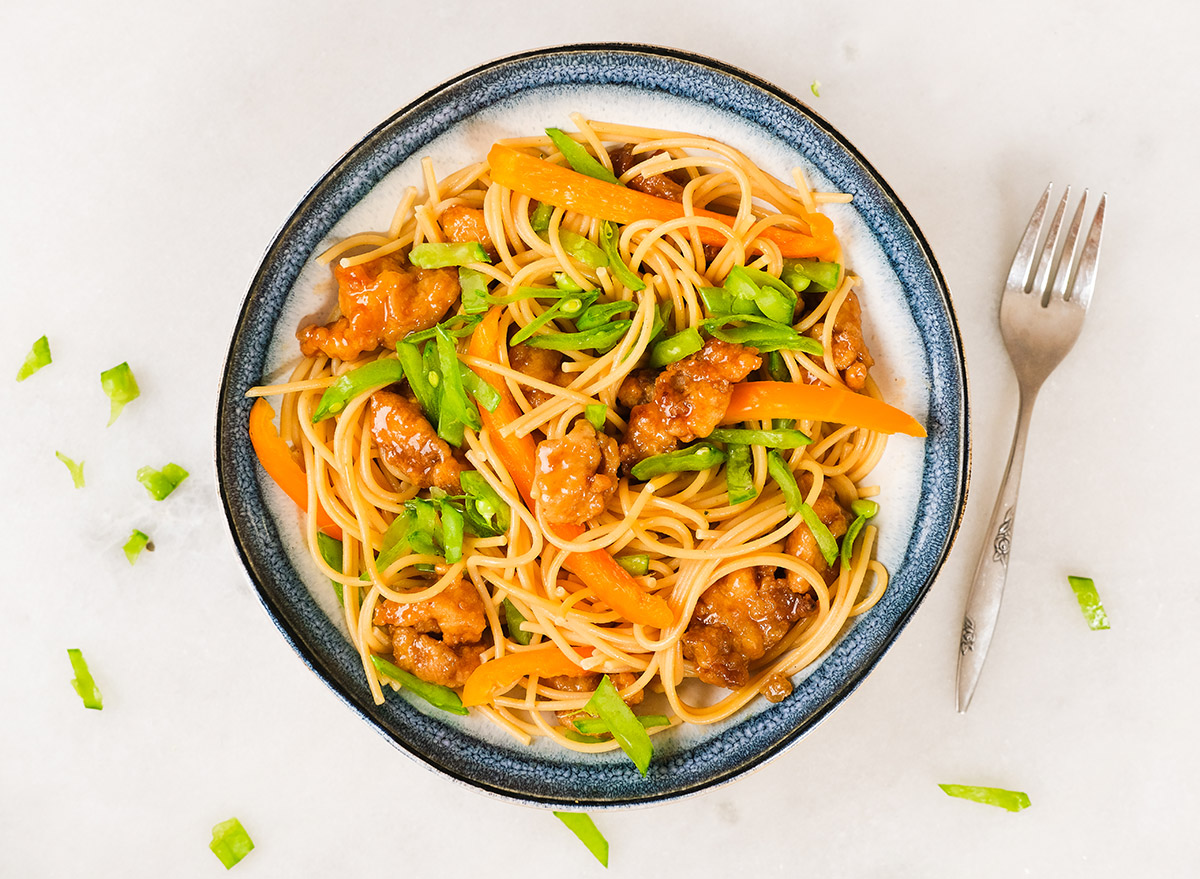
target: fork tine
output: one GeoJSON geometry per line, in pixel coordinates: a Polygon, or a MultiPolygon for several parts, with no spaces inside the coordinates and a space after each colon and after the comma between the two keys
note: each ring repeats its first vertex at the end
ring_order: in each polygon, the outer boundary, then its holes
{"type": "Polygon", "coordinates": [[[1013,260],[1006,284],[1006,290],[1019,289],[1024,290],[1028,283],[1033,263],[1033,255],[1044,222],[1046,206],[1054,183],[1050,183],[1041,197],[1030,219],[1013,260]]]}
{"type": "Polygon", "coordinates": [[[1071,190],[1069,184],[1065,190],[1051,222],[1040,256],[1031,291],[1035,293],[1039,300],[1043,300],[1046,295],[1058,239],[1071,190]]]}
{"type": "Polygon", "coordinates": [[[1051,299],[1062,301],[1065,297],[1075,258],[1079,232],[1088,196],[1088,190],[1085,189],[1074,215],[1067,233],[1051,293],[1051,299]]]}
{"type": "Polygon", "coordinates": [[[1076,302],[1085,309],[1089,306],[1095,283],[1107,197],[1105,192],[1101,196],[1097,210],[1084,243],[1074,283],[1070,295],[1070,301],[1076,302]]]}

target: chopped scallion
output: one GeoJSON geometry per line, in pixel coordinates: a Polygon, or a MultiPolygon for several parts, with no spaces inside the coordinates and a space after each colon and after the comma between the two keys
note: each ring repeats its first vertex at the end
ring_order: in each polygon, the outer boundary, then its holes
{"type": "Polygon", "coordinates": [[[553,814],[576,836],[604,867],[608,868],[609,843],[595,825],[591,817],[583,813],[555,811],[553,814]]]}
{"type": "Polygon", "coordinates": [[[82,700],[86,708],[97,710],[102,710],[103,706],[102,696],[91,674],[87,663],[79,649],[72,648],[67,651],[75,676],[71,682],[73,687],[82,700]]]}
{"type": "Polygon", "coordinates": [[[174,463],[168,463],[160,471],[148,466],[140,468],[137,473],[137,479],[147,490],[150,495],[157,501],[161,501],[168,497],[189,474],[185,469],[174,463]]]}
{"type": "Polygon", "coordinates": [[[73,460],[57,450],[55,453],[57,459],[65,465],[69,471],[74,485],[76,489],[83,488],[85,484],[83,468],[85,462],[81,461],[77,463],[73,460]]]}
{"type": "Polygon", "coordinates": [[[372,654],[371,660],[378,673],[398,683],[404,688],[423,699],[435,707],[452,714],[465,716],[470,712],[464,707],[458,694],[453,690],[444,686],[427,682],[385,660],[378,655],[372,654]]]}
{"type": "Polygon", "coordinates": [[[43,335],[33,343],[31,350],[25,359],[16,376],[16,381],[21,382],[52,362],[52,357],[47,337],[43,335]]]}
{"type": "Polygon", "coordinates": [[[1093,579],[1084,577],[1068,576],[1068,580],[1074,592],[1081,611],[1092,630],[1110,629],[1109,619],[1100,599],[1093,579]]]}
{"type": "Polygon", "coordinates": [[[210,844],[210,848],[227,870],[231,868],[242,860],[254,847],[254,843],[238,819],[235,817],[214,826],[212,830],[212,840],[210,844]]]}
{"type": "Polygon", "coordinates": [[[1030,806],[1030,799],[1027,793],[991,787],[948,784],[937,785],[949,796],[960,798],[1005,809],[1011,812],[1016,812],[1030,806]]]}
{"type": "Polygon", "coordinates": [[[123,362],[112,368],[101,373],[100,377],[103,390],[110,399],[110,415],[109,426],[116,421],[125,406],[141,394],[135,378],[127,362],[123,362]]]}
{"type": "Polygon", "coordinates": [[[140,530],[134,529],[129,538],[123,547],[123,551],[130,565],[134,565],[139,557],[143,550],[149,548],[150,540],[149,536],[140,530]]]}
{"type": "Polygon", "coordinates": [[[814,97],[820,97],[820,82],[817,80],[813,80],[810,86],[810,90],[814,97]]]}
{"type": "Polygon", "coordinates": [[[609,732],[633,762],[643,776],[647,774],[653,751],[652,744],[644,728],[623,700],[608,675],[604,675],[585,707],[586,711],[595,715],[605,723],[609,732]]]}

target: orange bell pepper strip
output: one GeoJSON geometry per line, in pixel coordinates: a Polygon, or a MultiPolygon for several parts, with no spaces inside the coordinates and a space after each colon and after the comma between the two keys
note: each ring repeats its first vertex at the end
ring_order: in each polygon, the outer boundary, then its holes
{"type": "Polygon", "coordinates": [[[522,678],[532,675],[541,677],[566,676],[580,676],[588,673],[562,653],[553,643],[527,650],[510,653],[480,665],[468,678],[461,693],[464,707],[483,705],[515,686],[522,678]]]}
{"type": "MultiPolygon", "coordinates": [[[[680,203],[600,180],[497,143],[488,154],[491,177],[494,182],[542,202],[567,209],[587,216],[624,223],[647,219],[665,222],[685,216],[684,206],[680,203]]],[[[827,260],[837,259],[838,247],[831,220],[823,214],[813,213],[800,218],[808,225],[808,233],[772,226],[762,230],[759,237],[776,243],[786,258],[815,257],[827,260]]],[[[702,243],[720,246],[726,243],[727,237],[718,230],[702,227],[697,230],[702,243]]],[[[733,218],[729,215],[696,208],[695,215],[716,220],[729,226],[733,218]]]]}
{"type": "Polygon", "coordinates": [[[926,437],[926,430],[915,418],[901,410],[866,395],[842,389],[787,382],[742,382],[733,386],[731,400],[722,422],[731,423],[749,420],[784,419],[810,419],[849,425],[888,434],[901,433],[916,437],[926,437]]]}
{"type": "MultiPolygon", "coordinates": [[[[668,604],[662,597],[646,592],[613,558],[605,549],[583,553],[571,553],[563,564],[585,583],[597,597],[624,618],[638,624],[662,628],[672,625],[674,617],[668,604]]],[[[493,412],[480,408],[483,425],[491,432],[493,446],[530,509],[534,508],[532,487],[536,466],[536,444],[530,435],[502,437],[499,430],[522,414],[501,376],[483,369],[479,375],[497,390],[502,400],[493,412]]],[[[500,348],[507,343],[500,333],[501,308],[493,308],[475,329],[469,347],[470,355],[500,363],[500,348]]],[[[567,540],[574,539],[586,532],[582,526],[562,525],[556,531],[567,540]]]]}
{"type": "MultiPolygon", "coordinates": [[[[276,431],[273,421],[275,413],[269,402],[264,398],[259,398],[252,407],[249,418],[249,434],[256,456],[266,472],[293,502],[303,510],[307,511],[307,476],[294,459],[289,447],[276,431]]],[[[317,527],[335,539],[341,539],[342,533],[322,507],[317,508],[317,527]]]]}

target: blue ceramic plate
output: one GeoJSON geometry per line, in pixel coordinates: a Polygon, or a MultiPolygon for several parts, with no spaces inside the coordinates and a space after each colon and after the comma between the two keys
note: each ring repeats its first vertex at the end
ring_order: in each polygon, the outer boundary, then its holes
{"type": "Polygon", "coordinates": [[[675,798],[729,781],[793,745],[855,688],[895,638],[924,597],[948,552],[964,505],[969,466],[965,375],[961,344],[945,282],[924,239],[898,198],[853,146],[801,102],[767,83],[713,60],[659,47],[608,44],[567,46],[512,56],[469,71],[428,93],[369,133],[306,196],[269,249],[242,308],[227,360],[219,404],[217,457],[221,491],[234,540],[262,602],[294,649],[342,700],[398,747],[454,779],[503,797],[538,804],[594,808],[626,806],[675,798]],[[649,777],[641,778],[623,754],[579,755],[544,741],[526,749],[482,719],[452,717],[394,693],[383,706],[373,705],[355,653],[340,625],[329,583],[318,576],[303,546],[299,513],[260,472],[246,433],[250,403],[243,394],[298,356],[294,332],[301,319],[329,305],[329,273],[310,262],[327,244],[352,232],[386,227],[401,190],[419,179],[419,159],[431,155],[442,174],[479,159],[496,139],[537,133],[547,126],[569,127],[574,110],[592,118],[701,133],[735,144],[764,168],[785,179],[796,164],[805,168],[816,188],[851,193],[854,202],[828,208],[846,249],[846,262],[861,276],[868,342],[878,364],[873,372],[887,400],[913,413],[928,427],[928,440],[895,437],[871,480],[881,487],[878,556],[892,574],[883,600],[846,629],[825,656],[797,680],[793,696],[775,706],[759,700],[743,713],[716,726],[673,730],[658,737],[649,777]]]}

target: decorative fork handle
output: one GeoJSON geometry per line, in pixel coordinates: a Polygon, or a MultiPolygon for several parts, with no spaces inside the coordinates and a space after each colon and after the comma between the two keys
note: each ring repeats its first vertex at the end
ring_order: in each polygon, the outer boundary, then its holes
{"type": "Polygon", "coordinates": [[[979,557],[966,606],[960,640],[957,673],[957,710],[961,713],[966,711],[976,687],[997,622],[1006,578],[1027,436],[1037,392],[1022,390],[1017,422],[1006,469],[987,532],[988,536],[979,557]]]}

